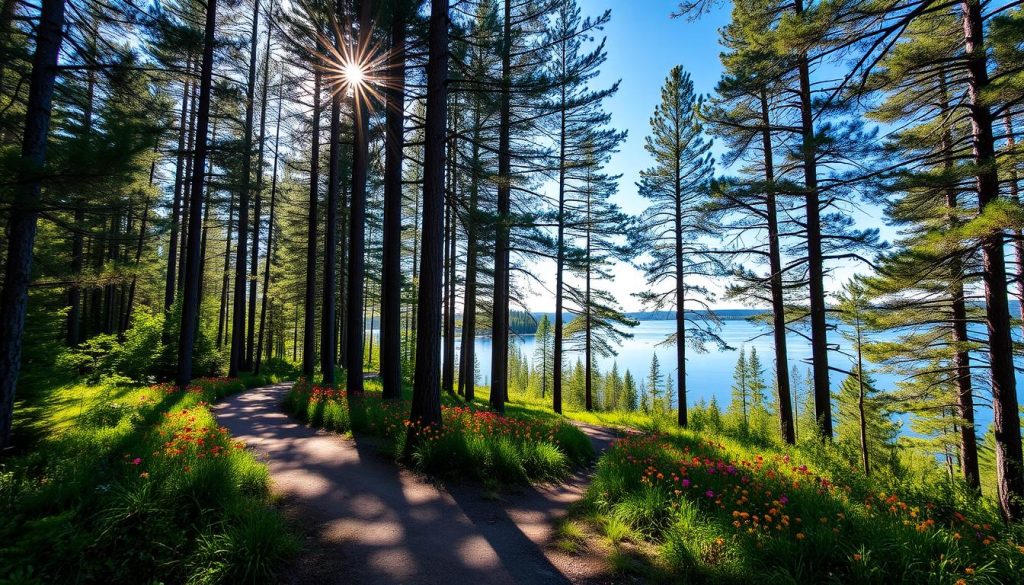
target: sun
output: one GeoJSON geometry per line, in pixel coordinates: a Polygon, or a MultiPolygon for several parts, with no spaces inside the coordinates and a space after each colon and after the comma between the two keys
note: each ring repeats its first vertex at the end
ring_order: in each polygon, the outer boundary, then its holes
{"type": "Polygon", "coordinates": [[[348,61],[343,67],[343,77],[346,83],[351,87],[357,87],[363,85],[366,80],[366,73],[364,69],[360,64],[353,61],[348,61]]]}

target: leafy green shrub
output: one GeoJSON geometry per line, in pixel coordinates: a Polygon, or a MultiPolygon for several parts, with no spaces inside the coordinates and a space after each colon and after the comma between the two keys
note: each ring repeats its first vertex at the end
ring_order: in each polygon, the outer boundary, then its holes
{"type": "MultiPolygon", "coordinates": [[[[139,310],[133,313],[131,327],[125,332],[122,339],[110,334],[100,334],[86,340],[77,347],[66,349],[57,356],[56,367],[81,375],[85,375],[90,382],[141,383],[172,378],[177,369],[177,341],[179,324],[177,314],[172,311],[170,319],[166,320],[162,314],[139,310]],[[165,344],[163,339],[174,340],[165,344]]],[[[213,375],[223,370],[223,356],[215,347],[211,340],[200,329],[197,333],[194,346],[193,369],[196,375],[205,376],[213,375]]]]}
{"type": "Polygon", "coordinates": [[[80,375],[86,375],[91,382],[97,382],[103,375],[113,373],[113,355],[119,346],[116,336],[108,334],[99,334],[85,341],[76,348],[69,348],[57,356],[55,366],[68,370],[80,375]]]}

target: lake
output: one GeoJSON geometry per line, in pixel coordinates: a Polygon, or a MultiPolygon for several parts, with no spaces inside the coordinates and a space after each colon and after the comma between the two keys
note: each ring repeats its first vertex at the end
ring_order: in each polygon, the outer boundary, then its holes
{"type": "MultiPolygon", "coordinates": [[[[763,325],[744,319],[728,319],[722,321],[720,337],[734,349],[724,351],[710,345],[707,353],[699,354],[689,347],[687,354],[687,393],[689,405],[714,397],[724,410],[730,399],[733,372],[741,346],[748,352],[755,347],[765,369],[765,382],[771,385],[774,368],[774,345],[771,331],[763,325]]],[[[624,341],[616,356],[598,359],[597,364],[602,373],[607,373],[616,362],[620,372],[630,371],[639,383],[647,374],[653,354],[657,353],[663,377],[670,373],[677,388],[678,382],[674,345],[659,345],[674,330],[675,322],[671,320],[644,320],[631,330],[633,337],[624,341]]],[[[809,341],[797,333],[789,333],[786,338],[790,367],[797,366],[804,379],[809,371],[811,350],[809,341]]],[[[829,344],[837,350],[829,352],[830,367],[852,369],[852,345],[837,331],[829,331],[829,344]]],[[[975,385],[978,431],[982,436],[992,420],[989,392],[980,379],[975,385]]],[[[477,384],[489,385],[491,354],[491,337],[477,337],[475,349],[480,375],[477,384]]],[[[532,362],[535,346],[534,335],[514,335],[513,341],[532,362]]],[[[892,389],[900,378],[896,375],[871,372],[880,390],[892,389]]],[[[583,357],[581,352],[566,352],[566,362],[569,367],[583,357]]],[[[837,390],[845,376],[837,372],[831,372],[832,389],[837,390]]],[[[1024,393],[1024,376],[1018,375],[1018,398],[1024,393]]]]}
{"type": "MultiPolygon", "coordinates": [[[[733,373],[741,346],[748,353],[755,348],[766,371],[766,381],[770,386],[774,369],[774,345],[771,331],[762,325],[743,319],[723,320],[720,336],[733,349],[725,351],[709,344],[707,353],[698,353],[691,347],[687,348],[687,381],[688,399],[691,404],[715,397],[723,409],[728,404],[733,373]]],[[[628,369],[638,381],[646,377],[653,355],[657,354],[663,377],[670,373],[677,387],[679,379],[675,356],[675,344],[661,344],[676,328],[673,320],[639,321],[638,326],[632,329],[633,337],[624,341],[616,356],[597,359],[597,364],[602,373],[607,373],[615,362],[623,375],[628,369]]],[[[787,338],[790,369],[795,364],[803,375],[810,367],[808,362],[811,352],[809,342],[798,334],[790,333],[787,338]]],[[[478,384],[487,385],[490,370],[491,342],[490,337],[480,337],[475,341],[481,377],[478,384]]],[[[536,342],[532,335],[514,336],[514,343],[532,360],[536,342]]],[[[830,356],[830,365],[846,368],[851,360],[836,353],[830,356]]],[[[837,332],[829,338],[830,343],[838,343],[843,350],[852,353],[847,342],[837,332]]],[[[566,366],[572,366],[577,359],[582,359],[582,352],[566,352],[566,366]]],[[[833,373],[833,387],[838,388],[843,376],[833,373]]],[[[888,376],[877,375],[879,385],[888,376]]]]}
{"type": "MultiPolygon", "coordinates": [[[[687,398],[690,405],[714,397],[723,409],[728,405],[731,396],[732,376],[741,346],[749,353],[755,347],[764,366],[766,383],[771,385],[774,373],[774,344],[771,330],[764,325],[744,319],[724,319],[719,334],[733,350],[720,350],[710,345],[707,353],[699,354],[689,347],[687,353],[687,398]]],[[[653,354],[657,353],[663,376],[671,373],[678,388],[678,379],[674,345],[660,345],[675,328],[675,322],[671,320],[639,321],[638,326],[632,329],[633,337],[624,341],[616,356],[597,359],[598,366],[603,373],[611,369],[613,362],[617,363],[620,373],[629,370],[639,382],[647,375],[653,354]]],[[[791,370],[795,364],[805,380],[810,369],[811,346],[808,340],[797,333],[788,333],[787,350],[791,370]]],[[[829,331],[829,344],[837,349],[829,354],[830,367],[852,370],[853,346],[837,331],[829,331]]],[[[977,430],[982,436],[992,421],[990,394],[982,379],[975,382],[977,430]]],[[[482,378],[477,383],[487,385],[490,373],[491,340],[488,336],[476,339],[476,352],[482,378]]],[[[879,389],[883,391],[894,388],[900,377],[894,374],[871,372],[879,389]]],[[[532,361],[535,344],[533,335],[514,336],[515,342],[532,361]]],[[[830,378],[833,391],[837,390],[845,375],[832,371],[830,378]]],[[[568,366],[583,356],[581,352],[568,352],[565,357],[568,366]]],[[[1024,376],[1018,375],[1018,397],[1024,396],[1024,376]]]]}

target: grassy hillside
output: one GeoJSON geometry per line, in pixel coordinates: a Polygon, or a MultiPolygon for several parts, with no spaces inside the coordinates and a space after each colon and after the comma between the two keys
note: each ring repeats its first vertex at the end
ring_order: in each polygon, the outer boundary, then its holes
{"type": "Polygon", "coordinates": [[[812,440],[796,448],[753,446],[729,437],[675,430],[669,433],[632,435],[621,440],[599,460],[595,477],[577,517],[605,536],[614,549],[613,560],[622,573],[642,576],[653,581],[809,583],[1012,583],[1024,572],[1024,530],[1004,526],[991,503],[975,497],[952,482],[929,485],[894,476],[865,477],[833,448],[812,440]]]}

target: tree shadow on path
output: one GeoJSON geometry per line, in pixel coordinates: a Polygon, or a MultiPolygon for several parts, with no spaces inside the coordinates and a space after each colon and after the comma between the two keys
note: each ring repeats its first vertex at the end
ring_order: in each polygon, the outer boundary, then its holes
{"type": "Polygon", "coordinates": [[[582,484],[530,488],[504,504],[482,498],[478,487],[458,486],[447,492],[381,455],[373,440],[351,439],[307,427],[283,413],[279,405],[289,385],[282,384],[253,390],[228,398],[214,409],[220,422],[268,463],[275,491],[283,496],[288,511],[310,537],[305,552],[283,581],[290,583],[387,584],[539,584],[572,582],[545,556],[544,545],[550,539],[550,525],[582,491],[582,484]]]}

